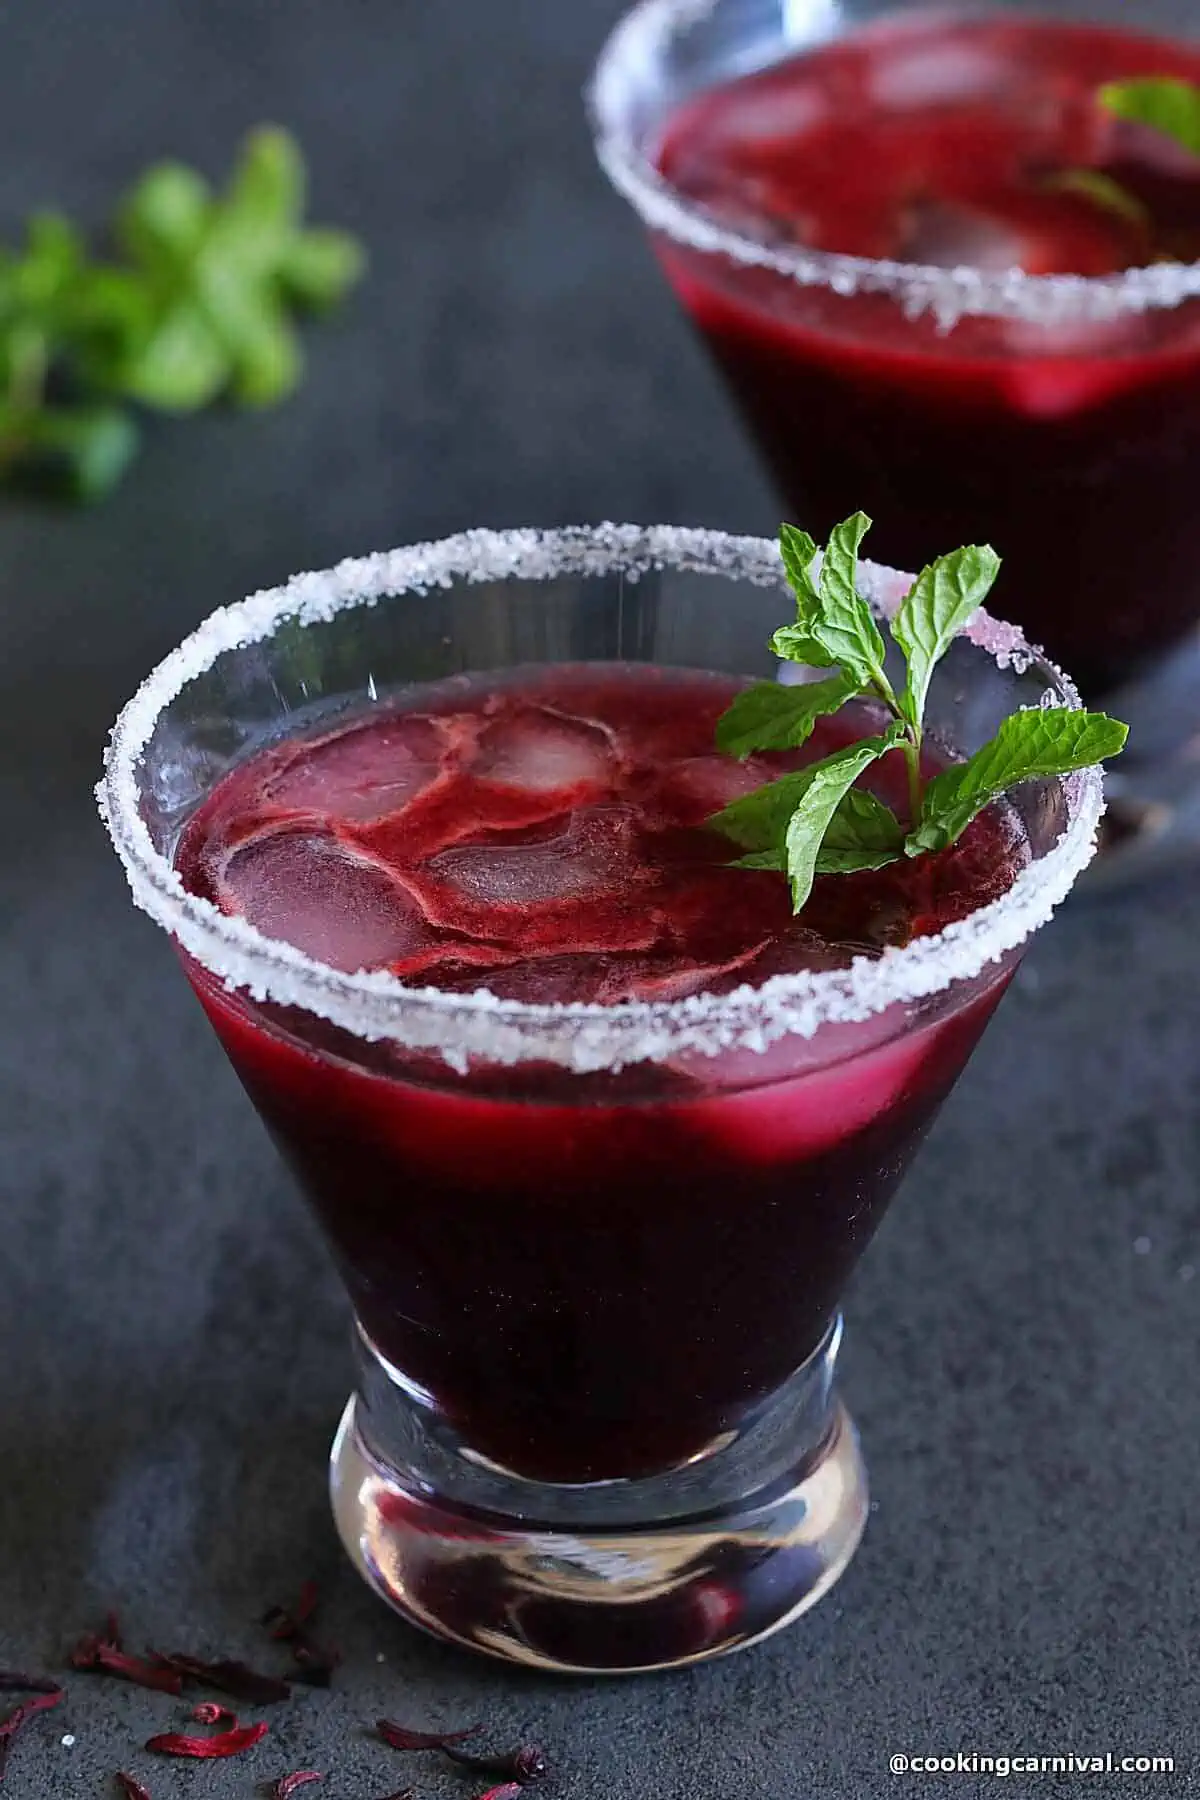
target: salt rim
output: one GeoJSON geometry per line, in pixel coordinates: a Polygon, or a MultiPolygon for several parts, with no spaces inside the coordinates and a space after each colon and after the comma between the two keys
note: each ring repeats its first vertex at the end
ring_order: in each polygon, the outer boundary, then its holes
{"type": "MultiPolygon", "coordinates": [[[[734,1048],[759,1053],[784,1036],[812,1037],[825,1022],[859,1022],[899,1002],[918,1000],[976,976],[1046,922],[1092,856],[1103,804],[1101,771],[1095,767],[1063,779],[1069,822],[1054,847],[1023,870],[1003,897],[935,935],[839,970],[776,976],[760,986],[666,1002],[535,1004],[407,986],[389,972],[338,972],[187,891],[169,860],[156,850],[139,810],[139,766],[163,709],[225,653],[263,641],[286,620],[306,624],[329,620],[346,608],[466,582],[623,574],[630,580],[661,568],[718,575],[788,591],[776,542],[700,529],[608,524],[554,530],[470,531],[447,539],[345,561],[326,571],[305,573],[215,612],[153,671],[117,718],[95,797],[138,904],[230,991],[308,1011],[366,1040],[437,1051],[452,1068],[464,1069],[471,1056],[506,1064],[537,1059],[582,1073],[688,1053],[714,1056],[734,1048]]],[[[980,611],[964,633],[1002,666],[1038,667],[1060,704],[1081,705],[1075,687],[1014,631],[980,611]]],[[[891,615],[913,578],[870,562],[861,565],[863,592],[879,616],[891,615]]]]}
{"type": "Polygon", "coordinates": [[[722,0],[642,0],[615,27],[603,48],[585,96],[600,163],[613,184],[651,227],[698,251],[777,272],[803,286],[826,286],[842,296],[879,292],[894,296],[910,319],[931,311],[942,331],[949,330],[964,316],[986,316],[1040,324],[1095,323],[1177,306],[1200,293],[1200,263],[1166,263],[1132,268],[1113,276],[1030,275],[1019,269],[989,273],[967,265],[949,268],[767,245],[732,230],[701,204],[684,198],[643,154],[625,120],[629,68],[652,68],[672,38],[710,16],[722,0]]]}

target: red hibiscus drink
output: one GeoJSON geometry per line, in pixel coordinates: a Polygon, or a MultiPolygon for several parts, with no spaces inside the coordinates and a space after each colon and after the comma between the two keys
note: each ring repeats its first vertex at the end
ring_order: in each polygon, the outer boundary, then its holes
{"type": "MultiPolygon", "coordinates": [[[[866,1485],[854,1431],[832,1388],[844,1285],[912,1155],[1002,994],[1023,946],[1089,857],[1100,794],[1094,773],[1029,784],[981,815],[951,849],[873,872],[820,878],[799,917],[782,876],[732,867],[735,848],[705,821],[731,799],[877,728],[861,704],[823,722],[803,750],[733,760],[714,749],[716,719],[762,664],[782,595],[777,551],[761,540],[612,527],[551,535],[479,533],[306,577],[214,617],[154,675],[119,723],[102,800],[138,900],[167,928],[236,1070],[322,1222],[355,1311],[360,1378],[333,1451],[334,1510],[349,1552],[372,1585],[411,1620],[454,1640],[548,1669],[646,1668],[696,1660],[762,1637],[813,1603],[848,1562],[865,1522],[866,1485]]],[[[953,650],[931,691],[931,764],[962,756],[1008,712],[1062,684],[1011,632],[984,618],[953,650]]],[[[886,755],[872,771],[877,797],[904,809],[904,760],[886,755]]],[[[903,594],[905,579],[867,570],[881,606],[903,594]]]]}
{"type": "Polygon", "coordinates": [[[876,519],[876,546],[901,567],[918,569],[948,543],[992,541],[1004,556],[1014,611],[1029,635],[1076,674],[1086,692],[1107,691],[1186,636],[1200,616],[1192,502],[1200,439],[1200,160],[1164,136],[1106,112],[1097,97],[1104,83],[1153,76],[1200,82],[1200,44],[1150,34],[1178,23],[1178,9],[1095,2],[1092,23],[1061,23],[1009,9],[967,14],[921,7],[839,6],[840,35],[830,41],[828,9],[813,2],[767,12],[753,0],[651,0],[624,23],[604,54],[593,97],[604,164],[650,224],[665,271],[730,387],[792,513],[819,536],[856,504],[876,519]],[[1052,541],[1070,546],[1070,569],[1045,552],[1052,541]]]}

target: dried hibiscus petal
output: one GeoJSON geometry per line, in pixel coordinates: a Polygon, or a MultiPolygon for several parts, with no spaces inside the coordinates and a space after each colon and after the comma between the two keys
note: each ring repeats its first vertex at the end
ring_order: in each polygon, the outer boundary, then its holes
{"type": "Polygon", "coordinates": [[[123,1771],[116,1774],[115,1779],[127,1800],[151,1800],[148,1790],[144,1785],[131,1775],[123,1771]]]}
{"type": "Polygon", "coordinates": [[[164,1733],[151,1738],[145,1746],[148,1751],[175,1757],[200,1759],[223,1758],[240,1754],[259,1742],[270,1731],[267,1722],[261,1721],[252,1725],[238,1726],[209,1737],[201,1737],[179,1733],[164,1733]]]}
{"type": "Polygon", "coordinates": [[[315,1611],[318,1603],[319,1593],[316,1583],[308,1579],[302,1586],[297,1604],[291,1611],[279,1605],[271,1606],[264,1615],[261,1622],[268,1630],[271,1636],[278,1641],[288,1641],[299,1635],[315,1611]]]}
{"type": "Polygon", "coordinates": [[[340,1661],[339,1652],[334,1648],[317,1643],[310,1635],[307,1628],[318,1604],[318,1589],[313,1581],[303,1583],[297,1605],[290,1610],[278,1605],[268,1609],[261,1621],[275,1640],[289,1643],[297,1669],[297,1679],[313,1685],[327,1686],[333,1671],[340,1661]]]}
{"type": "Polygon", "coordinates": [[[444,1746],[446,1755],[462,1766],[483,1774],[492,1774],[515,1781],[520,1787],[542,1778],[548,1773],[547,1761],[539,1745],[533,1744],[519,1746],[506,1753],[498,1755],[480,1755],[456,1749],[451,1743],[444,1746]]]}
{"type": "Polygon", "coordinates": [[[54,1691],[37,1692],[18,1706],[0,1725],[0,1781],[3,1780],[12,1748],[23,1728],[38,1714],[59,1704],[65,1697],[64,1690],[55,1687],[54,1691]]]}
{"type": "Polygon", "coordinates": [[[191,1717],[195,1722],[210,1725],[234,1726],[237,1722],[237,1715],[231,1710],[216,1702],[206,1701],[198,1704],[192,1709],[191,1717]]]}
{"type": "Polygon", "coordinates": [[[314,1771],[297,1771],[278,1778],[269,1788],[271,1800],[288,1800],[299,1788],[325,1779],[321,1773],[314,1771]]]}
{"type": "Polygon", "coordinates": [[[478,1798],[478,1800],[517,1800],[523,1791],[522,1784],[516,1781],[504,1783],[489,1790],[478,1798]]]}
{"type": "Polygon", "coordinates": [[[478,1732],[482,1727],[477,1724],[471,1727],[449,1732],[431,1732],[411,1729],[382,1718],[377,1723],[377,1730],[382,1739],[393,1748],[402,1751],[445,1750],[478,1732]]]}
{"type": "Polygon", "coordinates": [[[210,1662],[178,1653],[167,1655],[156,1652],[155,1661],[184,1679],[212,1687],[248,1704],[270,1704],[291,1698],[291,1686],[282,1679],[256,1671],[240,1661],[226,1659],[210,1662]]]}
{"type": "Polygon", "coordinates": [[[162,1666],[159,1661],[140,1658],[126,1653],[121,1647],[116,1617],[110,1613],[104,1632],[85,1635],[77,1644],[70,1657],[71,1666],[80,1671],[106,1674],[121,1678],[141,1687],[177,1695],[182,1692],[182,1681],[178,1673],[162,1666]]]}

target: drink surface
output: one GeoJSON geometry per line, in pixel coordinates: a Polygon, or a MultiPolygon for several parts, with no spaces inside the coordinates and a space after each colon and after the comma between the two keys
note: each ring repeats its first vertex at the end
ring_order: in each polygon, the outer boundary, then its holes
{"type": "Polygon", "coordinates": [[[1200,81],[1200,49],[1123,31],[1014,18],[955,19],[944,14],[883,23],[705,94],[682,110],[669,127],[658,160],[671,182],[727,223],[774,241],[856,256],[989,271],[1102,276],[1167,258],[1190,261],[1200,257],[1200,161],[1157,133],[1118,119],[1096,104],[1097,90],[1106,82],[1150,75],[1200,81]],[[1087,172],[1117,181],[1138,204],[1122,208],[1087,172]]]}
{"type": "MultiPolygon", "coordinates": [[[[1089,693],[1103,693],[1186,633],[1200,612],[1200,577],[1192,527],[1193,473],[1200,451],[1200,302],[1051,326],[1020,318],[966,315],[946,330],[930,314],[910,318],[892,295],[810,287],[658,237],[666,271],[736,396],[793,514],[819,538],[858,505],[876,520],[873,551],[896,566],[917,569],[953,543],[991,541],[1006,559],[1012,612],[1089,693]],[[1049,548],[1070,545],[1066,566],[1049,548]]],[[[1156,74],[1200,81],[1200,47],[1104,28],[998,15],[968,18],[932,11],[888,21],[689,99],[667,122],[656,155],[671,184],[735,231],[763,242],[936,266],[1101,277],[1157,261],[1200,257],[1200,162],[1160,135],[1107,116],[1095,98],[1103,82],[1156,74]],[[1097,181],[1119,184],[1134,206],[1107,205],[1097,181]]]]}
{"type": "MultiPolygon", "coordinates": [[[[836,749],[878,723],[862,707],[821,723],[803,752],[735,760],[714,749],[715,723],[742,683],[726,677],[632,665],[579,665],[483,679],[460,678],[267,750],[227,778],[188,825],[176,861],[189,888],[338,969],[386,968],[407,981],[455,992],[485,987],[504,998],[544,1002],[678,999],[802,969],[827,969],[937,930],[1003,893],[1025,858],[1024,843],[1010,813],[997,809],[980,818],[952,850],[875,873],[822,878],[798,920],[782,876],[732,868],[736,849],[704,822],[718,808],[786,770],[836,749]]],[[[902,811],[906,789],[903,760],[897,753],[878,767],[879,794],[902,811]]]]}
{"type": "MultiPolygon", "coordinates": [[[[476,1454],[526,1477],[569,1482],[652,1475],[700,1454],[756,1412],[815,1349],[905,1167],[1005,988],[1012,959],[930,1002],[752,1052],[678,1058],[583,1076],[542,1064],[450,1070],[438,1057],[362,1042],[307,1015],[232,995],[187,957],[187,972],[243,1083],[308,1194],[334,1250],[367,1342],[476,1454]]],[[[739,684],[721,676],[595,664],[453,681],[260,753],[221,782],[186,830],[176,859],[187,885],[338,967],[389,967],[411,982],[544,1001],[679,997],[802,967],[830,968],[974,909],[1006,888],[1028,851],[1006,813],[985,814],[951,852],[876,874],[825,879],[797,921],[782,877],[723,867],[728,850],[700,821],[767,772],[714,754],[714,722],[739,684]]],[[[904,772],[879,765],[885,799],[902,805],[904,772]]],[[[856,727],[840,717],[806,753],[817,755],[856,727]]]]}

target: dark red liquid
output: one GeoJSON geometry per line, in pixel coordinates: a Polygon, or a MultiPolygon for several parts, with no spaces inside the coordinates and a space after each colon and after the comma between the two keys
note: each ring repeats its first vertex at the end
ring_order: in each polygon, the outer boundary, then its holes
{"type": "MultiPolygon", "coordinates": [[[[310,1016],[231,997],[192,962],[188,970],[238,1073],[315,1205],[337,1255],[359,1319],[383,1357],[434,1400],[473,1449],[526,1476],[575,1481],[660,1471],[692,1455],[764,1402],[815,1348],[904,1168],[1004,989],[1008,966],[909,1017],[827,1027],[811,1042],[791,1038],[763,1056],[738,1051],[583,1076],[540,1062],[452,1071],[437,1057],[363,1042],[310,1016]]],[[[804,754],[742,767],[712,751],[714,723],[738,685],[728,678],[613,665],[526,672],[517,680],[442,684],[405,712],[384,708],[323,736],[268,750],[226,778],[187,827],[176,860],[187,886],[338,966],[388,966],[411,982],[546,1001],[681,997],[803,968],[832,968],[963,916],[1004,890],[1029,852],[1007,813],[985,814],[951,852],[870,875],[823,878],[798,921],[781,877],[728,868],[730,846],[702,823],[713,808],[790,761],[827,753],[870,721],[840,716],[804,754]]],[[[905,773],[879,764],[879,792],[901,807],[905,773]]]]}
{"type": "MultiPolygon", "coordinates": [[[[889,295],[841,295],[657,240],[667,272],[730,385],[797,520],[819,535],[859,507],[877,521],[870,549],[880,559],[911,570],[963,542],[991,541],[1004,557],[1006,606],[1088,690],[1104,690],[1183,635],[1200,614],[1192,506],[1200,448],[1200,306],[1195,302],[1106,322],[1043,327],[1015,320],[965,317],[946,332],[928,315],[909,320],[889,295]]],[[[658,158],[671,183],[746,236],[875,259],[1097,277],[1171,258],[1200,258],[1200,162],[1157,134],[1113,120],[1094,99],[1104,81],[1155,74],[1200,80],[1200,49],[1109,29],[1006,17],[958,20],[941,13],[893,20],[698,96],[669,121],[658,158]],[[1094,170],[1118,182],[1146,209],[1140,220],[1123,216],[1062,177],[1094,170]]]]}

